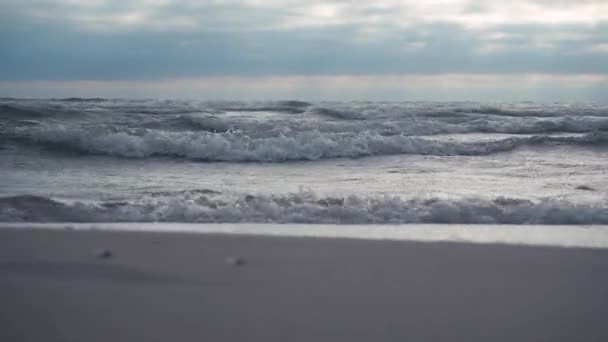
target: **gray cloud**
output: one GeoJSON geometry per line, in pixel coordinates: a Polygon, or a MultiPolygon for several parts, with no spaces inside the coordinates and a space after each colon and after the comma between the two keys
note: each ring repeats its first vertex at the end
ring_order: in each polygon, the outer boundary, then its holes
{"type": "Polygon", "coordinates": [[[184,1],[143,0],[121,1],[52,1],[39,0],[27,2],[7,1],[0,17],[0,42],[4,49],[0,57],[0,80],[137,80],[207,76],[316,75],[342,75],[476,73],[510,74],[515,73],[608,73],[608,8],[604,1],[554,2],[538,0],[518,0],[506,5],[477,1],[456,0],[440,6],[431,2],[396,1],[388,0],[367,6],[363,2],[337,1],[270,0],[184,1]],[[532,21],[535,11],[549,10],[556,16],[532,21]],[[558,20],[565,10],[572,11],[579,9],[581,16],[558,20]],[[530,8],[531,13],[512,14],[523,8],[530,8]],[[590,6],[597,10],[588,13],[590,6]]]}

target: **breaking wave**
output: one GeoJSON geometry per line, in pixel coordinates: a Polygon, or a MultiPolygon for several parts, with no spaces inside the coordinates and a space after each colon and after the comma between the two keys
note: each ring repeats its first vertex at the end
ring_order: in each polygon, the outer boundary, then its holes
{"type": "Polygon", "coordinates": [[[45,113],[34,109],[22,108],[15,106],[5,104],[0,106],[0,118],[22,118],[41,117],[45,116],[45,113]]]}
{"type": "Polygon", "coordinates": [[[78,202],[66,203],[43,197],[23,196],[0,198],[0,222],[189,222],[212,223],[247,222],[352,224],[458,223],[469,224],[608,224],[608,207],[581,205],[547,199],[537,202],[519,199],[499,198],[488,200],[474,198],[455,200],[433,198],[427,199],[406,199],[388,196],[377,198],[355,196],[341,197],[319,197],[309,191],[285,195],[242,195],[226,198],[215,194],[188,192],[177,195],[169,196],[147,196],[135,201],[113,202],[78,202]]]}
{"type": "Polygon", "coordinates": [[[118,131],[103,129],[75,129],[62,126],[35,128],[28,128],[16,139],[24,139],[29,143],[51,148],[77,151],[81,153],[133,158],[143,158],[156,156],[182,158],[201,161],[276,162],[306,160],[317,160],[331,158],[357,158],[371,156],[406,154],[446,156],[458,155],[479,156],[510,151],[525,146],[560,144],[561,145],[580,145],[604,146],[608,141],[608,133],[591,133],[581,136],[554,137],[550,136],[513,137],[490,141],[466,142],[442,141],[409,136],[400,134],[387,136],[368,131],[357,133],[323,133],[316,131],[300,132],[268,137],[252,137],[242,132],[172,132],[149,129],[137,129],[118,131]]]}
{"type": "Polygon", "coordinates": [[[602,146],[606,144],[608,131],[608,107],[591,104],[571,105],[522,103],[487,105],[477,103],[383,102],[337,102],[269,101],[248,102],[234,101],[125,100],[68,98],[53,100],[0,99],[0,144],[14,145],[27,144],[49,149],[75,151],[80,153],[131,158],[143,158],[155,156],[205,161],[272,162],[410,154],[446,156],[455,155],[487,155],[509,151],[526,146],[559,144],[583,146],[602,146]],[[435,134],[513,134],[510,138],[489,137],[492,141],[445,141],[429,138],[435,134]],[[549,134],[585,134],[581,137],[554,137],[549,134]]]}

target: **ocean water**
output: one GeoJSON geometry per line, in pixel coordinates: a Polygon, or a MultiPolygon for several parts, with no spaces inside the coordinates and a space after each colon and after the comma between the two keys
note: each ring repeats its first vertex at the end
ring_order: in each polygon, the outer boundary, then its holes
{"type": "Polygon", "coordinates": [[[595,104],[435,102],[324,102],[278,101],[256,102],[89,99],[0,99],[0,222],[145,222],[383,224],[428,223],[543,225],[608,224],[608,106],[595,104]]]}

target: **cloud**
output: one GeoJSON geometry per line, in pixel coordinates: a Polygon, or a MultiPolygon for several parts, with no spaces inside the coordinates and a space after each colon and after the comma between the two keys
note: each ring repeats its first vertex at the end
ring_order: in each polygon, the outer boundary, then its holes
{"type": "Polygon", "coordinates": [[[5,12],[18,16],[71,23],[83,29],[94,29],[114,31],[133,29],[158,29],[166,30],[193,29],[218,30],[245,29],[249,30],[286,29],[339,25],[357,25],[368,28],[379,29],[397,27],[410,27],[423,23],[440,23],[455,24],[474,29],[486,29],[497,25],[514,24],[578,24],[593,25],[608,20],[608,4],[603,0],[564,1],[526,0],[496,1],[464,0],[381,0],[373,2],[337,0],[211,0],[204,1],[190,0],[81,0],[45,0],[27,1],[7,0],[3,6],[5,12]]]}
{"type": "Polygon", "coordinates": [[[0,42],[4,50],[0,56],[0,80],[10,81],[59,80],[150,80],[219,77],[270,77],[285,75],[339,75],[467,74],[608,74],[608,3],[604,0],[558,1],[538,0],[486,1],[474,0],[385,0],[373,2],[339,0],[333,1],[307,0],[105,0],[37,0],[27,1],[5,0],[0,13],[0,42]]]}

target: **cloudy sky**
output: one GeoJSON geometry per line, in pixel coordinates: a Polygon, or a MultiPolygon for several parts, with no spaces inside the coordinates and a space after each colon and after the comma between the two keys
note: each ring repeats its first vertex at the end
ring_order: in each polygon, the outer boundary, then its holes
{"type": "Polygon", "coordinates": [[[288,98],[321,99],[452,100],[475,100],[608,101],[608,0],[400,0],[354,1],[276,0],[2,0],[0,7],[0,96],[40,97],[77,96],[279,99],[288,98]]]}

